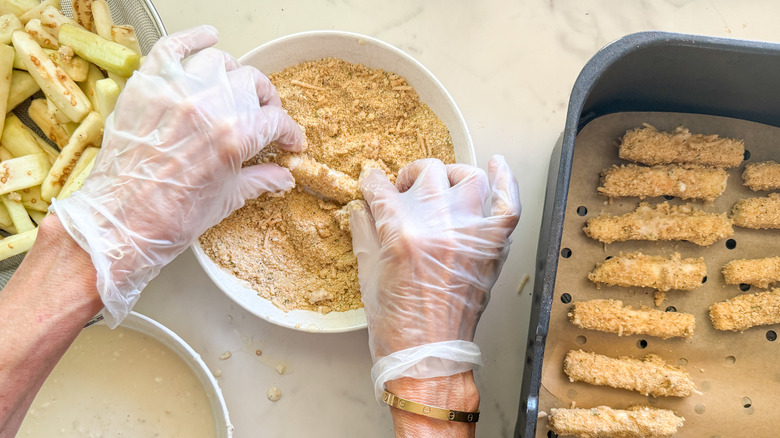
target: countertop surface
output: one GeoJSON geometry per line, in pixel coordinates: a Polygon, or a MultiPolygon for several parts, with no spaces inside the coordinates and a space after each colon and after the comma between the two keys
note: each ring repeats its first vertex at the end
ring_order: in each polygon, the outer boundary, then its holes
{"type": "MultiPolygon", "coordinates": [[[[549,159],[564,124],[570,91],[582,67],[601,47],[631,32],[658,30],[780,42],[780,28],[776,23],[780,5],[770,1],[645,1],[577,0],[391,1],[330,0],[326,1],[154,0],[155,6],[169,33],[203,23],[215,26],[221,33],[220,47],[237,57],[260,44],[285,35],[306,30],[346,30],[375,37],[404,50],[427,67],[451,93],[470,127],[479,165],[484,167],[492,154],[503,153],[518,177],[523,209],[508,258],[477,331],[476,340],[483,352],[485,365],[475,374],[482,398],[478,437],[510,437],[514,430],[520,398],[536,252],[549,159]],[[527,273],[532,278],[520,292],[521,280],[527,273]]],[[[188,249],[162,272],[146,289],[134,310],[160,321],[186,339],[218,377],[237,437],[393,437],[390,411],[375,402],[369,376],[371,365],[366,330],[339,334],[310,334],[276,326],[257,318],[234,303],[210,281],[188,249]],[[282,399],[272,403],[265,395],[271,385],[282,389],[282,399]],[[274,369],[281,363],[286,367],[282,375],[274,369]],[[232,353],[229,359],[219,359],[227,350],[232,353]]]]}

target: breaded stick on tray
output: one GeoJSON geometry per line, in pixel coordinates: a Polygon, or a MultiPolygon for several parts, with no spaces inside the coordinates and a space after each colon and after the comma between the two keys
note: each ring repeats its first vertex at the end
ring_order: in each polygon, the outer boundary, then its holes
{"type": "Polygon", "coordinates": [[[671,366],[664,361],[661,357],[654,354],[649,354],[642,359],[636,359],[628,357],[615,358],[591,352],[586,352],[582,350],[571,350],[566,355],[564,361],[564,371],[572,382],[578,381],[595,385],[636,391],[644,395],[681,397],[690,397],[696,388],[688,373],[683,369],[671,366]]]}
{"type": "Polygon", "coordinates": [[[734,260],[728,263],[723,267],[722,271],[726,284],[746,284],[762,288],[766,288],[776,283],[780,282],[780,257],[769,257],[758,259],[748,259],[734,260]]]}
{"type": "Polygon", "coordinates": [[[728,174],[723,168],[688,165],[662,165],[649,167],[633,164],[614,166],[603,171],[601,175],[601,184],[597,189],[600,194],[610,198],[623,197],[638,197],[642,199],[646,197],[673,196],[683,199],[691,199],[714,200],[723,193],[726,188],[728,174]]]}
{"type": "Polygon", "coordinates": [[[570,320],[576,327],[624,335],[642,334],[666,339],[676,337],[692,337],[695,327],[695,317],[691,314],[679,312],[664,312],[659,310],[643,307],[639,309],[634,309],[630,306],[624,306],[621,300],[603,299],[596,299],[587,301],[574,303],[572,308],[568,314],[570,320]]]}
{"type": "Polygon", "coordinates": [[[776,288],[771,291],[766,291],[753,294],[740,295],[726,301],[713,304],[709,310],[711,322],[716,329],[720,330],[743,331],[755,326],[780,324],[780,288],[776,288]]]}
{"type": "Polygon", "coordinates": [[[780,193],[773,193],[765,197],[740,199],[733,207],[731,213],[731,218],[735,226],[754,229],[780,229],[780,193]]]}
{"type": "Polygon", "coordinates": [[[780,190],[780,163],[772,161],[750,163],[745,168],[742,176],[744,181],[744,185],[754,191],[765,191],[780,190]]]}
{"type": "Polygon", "coordinates": [[[549,427],[552,431],[560,436],[573,436],[581,438],[601,438],[605,437],[622,438],[667,438],[673,436],[683,424],[685,418],[677,416],[672,410],[644,407],[633,407],[626,410],[613,409],[605,405],[588,409],[579,408],[569,409],[551,408],[548,420],[549,427]]]}
{"type": "Polygon", "coordinates": [[[587,236],[607,244],[617,241],[639,240],[648,241],[661,241],[686,240],[701,246],[708,246],[720,239],[732,236],[734,232],[731,221],[725,214],[708,213],[688,205],[673,206],[666,202],[652,206],[643,201],[635,211],[619,216],[604,214],[587,221],[584,231],[587,236]]]}
{"type": "Polygon", "coordinates": [[[706,275],[706,265],[703,258],[692,258],[682,259],[680,253],[674,253],[670,258],[646,255],[640,252],[629,253],[629,254],[612,257],[597,265],[587,278],[598,286],[602,284],[627,287],[645,287],[655,289],[659,291],[678,290],[691,290],[701,286],[703,279],[706,275]]]}
{"type": "Polygon", "coordinates": [[[687,128],[681,126],[670,132],[662,132],[650,125],[644,123],[643,127],[627,131],[619,146],[619,158],[648,165],[665,164],[693,164],[726,168],[739,166],[743,160],[745,148],[744,141],[739,139],[723,138],[716,135],[691,134],[687,128]]]}

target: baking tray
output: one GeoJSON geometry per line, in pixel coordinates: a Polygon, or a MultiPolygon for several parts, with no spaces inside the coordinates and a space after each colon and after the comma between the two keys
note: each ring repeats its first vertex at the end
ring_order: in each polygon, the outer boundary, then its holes
{"type": "MultiPolygon", "coordinates": [[[[579,407],[589,407],[596,397],[615,407],[623,407],[632,401],[673,409],[687,418],[678,436],[770,436],[771,419],[777,418],[768,404],[772,393],[780,388],[780,376],[762,361],[776,357],[780,342],[770,341],[772,327],[753,329],[741,334],[714,332],[706,315],[706,305],[742,292],[724,286],[719,263],[726,259],[761,256],[762,250],[778,247],[778,231],[760,233],[736,228],[736,250],[729,250],[721,240],[709,248],[718,254],[706,257],[709,281],[701,288],[688,293],[668,292],[668,305],[690,307],[697,320],[696,334],[691,342],[610,336],[587,330],[572,336],[561,312],[569,306],[559,297],[565,288],[575,300],[605,297],[621,299],[626,303],[653,306],[652,293],[645,290],[618,291],[615,287],[597,289],[583,277],[605,257],[633,249],[630,243],[603,245],[582,238],[581,229],[587,219],[607,210],[614,213],[631,210],[639,199],[623,199],[608,205],[594,194],[599,175],[588,168],[582,176],[574,162],[587,162],[593,169],[618,162],[615,141],[626,129],[647,122],[666,130],[683,123],[694,131],[744,138],[752,160],[780,159],[780,106],[777,99],[780,93],[780,44],[659,32],[642,32],[624,37],[601,50],[584,67],[573,88],[564,130],[551,156],[543,219],[540,233],[526,359],[518,417],[515,430],[515,437],[552,437],[538,414],[553,404],[564,408],[574,399],[579,407]],[[561,370],[562,349],[581,348],[611,355],[625,354],[640,358],[649,352],[659,354],[673,364],[685,364],[703,395],[685,401],[642,397],[626,391],[572,384],[563,389],[563,383],[543,385],[543,380],[559,382],[565,378],[561,370]],[[692,295],[702,290],[710,291],[697,302],[692,295]],[[576,211],[581,205],[589,209],[582,217],[576,211]],[[548,368],[542,361],[548,348],[548,368]],[[721,376],[731,376],[726,387],[721,376]],[[640,348],[640,339],[649,343],[640,348]],[[718,348],[709,356],[707,349],[718,348]],[[761,354],[754,359],[751,350],[761,354]]],[[[765,192],[750,193],[741,187],[740,168],[730,170],[728,194],[713,203],[694,203],[709,211],[727,211],[736,197],[763,196],[765,192]]],[[[685,243],[641,246],[647,253],[667,254],[677,250],[687,257],[697,256],[695,245],[685,243]]],[[[664,199],[648,199],[652,204],[664,199]]]]}

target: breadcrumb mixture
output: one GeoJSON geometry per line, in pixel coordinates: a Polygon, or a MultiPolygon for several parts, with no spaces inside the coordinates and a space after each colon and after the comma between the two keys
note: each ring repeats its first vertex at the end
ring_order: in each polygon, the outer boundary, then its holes
{"type": "Polygon", "coordinates": [[[357,276],[357,260],[353,253],[347,213],[342,204],[361,195],[353,189],[363,167],[380,167],[393,180],[401,168],[417,159],[434,156],[446,163],[454,163],[454,150],[448,130],[403,78],[393,73],[333,58],[301,63],[269,76],[279,93],[283,106],[304,130],[308,143],[307,151],[299,156],[283,153],[271,146],[244,165],[273,160],[293,169],[297,187],[282,197],[265,195],[253,200],[201,236],[200,242],[205,252],[218,264],[251,285],[261,295],[283,310],[300,309],[322,312],[343,311],[362,307],[357,276]]]}

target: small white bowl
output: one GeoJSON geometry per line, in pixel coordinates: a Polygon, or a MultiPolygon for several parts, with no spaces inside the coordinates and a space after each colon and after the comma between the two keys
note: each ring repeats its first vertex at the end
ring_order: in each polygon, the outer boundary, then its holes
{"type": "MultiPolygon", "coordinates": [[[[266,74],[271,74],[306,61],[335,57],[353,63],[359,63],[371,68],[378,68],[403,76],[418,94],[422,102],[426,103],[448,128],[453,142],[456,162],[476,165],[476,159],[470,133],[462,115],[449,93],[428,69],[403,51],[377,39],[353,33],[337,31],[312,31],[285,36],[257,47],[238,59],[242,64],[253,66],[266,74]]],[[[295,310],[285,312],[257,294],[248,284],[219,267],[205,253],[197,240],[192,247],[196,258],[207,274],[218,287],[238,304],[251,313],[277,325],[308,332],[331,333],[351,331],[367,327],[363,309],[323,314],[311,311],[295,310]]]]}

